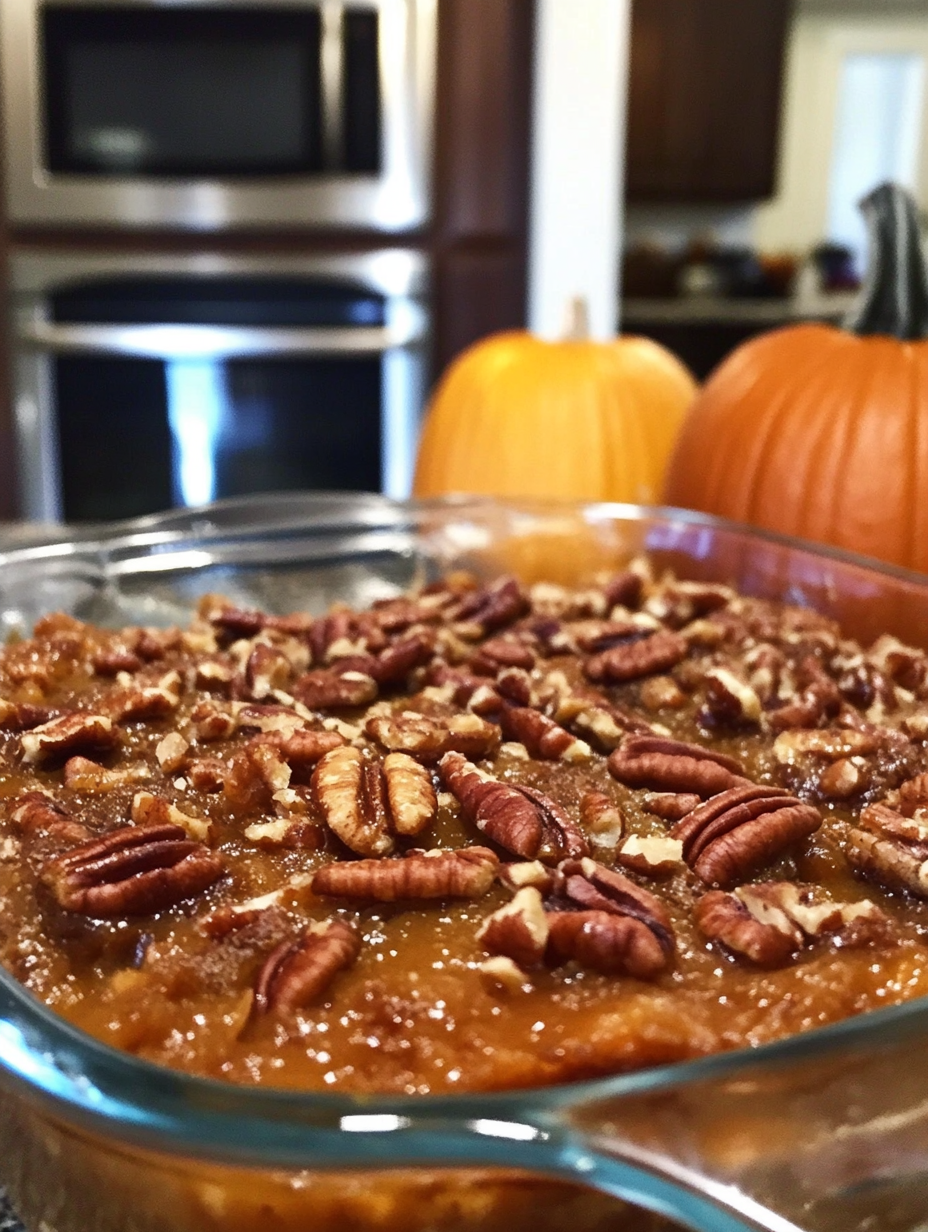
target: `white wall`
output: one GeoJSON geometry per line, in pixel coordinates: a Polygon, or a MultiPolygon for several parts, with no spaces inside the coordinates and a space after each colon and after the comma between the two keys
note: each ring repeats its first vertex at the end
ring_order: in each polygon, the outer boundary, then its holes
{"type": "Polygon", "coordinates": [[[536,21],[535,78],[532,161],[529,269],[529,327],[542,337],[555,338],[563,333],[566,306],[574,296],[587,302],[591,337],[603,339],[615,335],[618,307],[617,286],[620,242],[629,9],[629,0],[539,0],[536,21]]]}

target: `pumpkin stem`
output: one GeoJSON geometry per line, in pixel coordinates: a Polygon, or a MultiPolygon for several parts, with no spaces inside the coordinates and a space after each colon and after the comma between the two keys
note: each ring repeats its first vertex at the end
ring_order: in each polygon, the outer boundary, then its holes
{"type": "Polygon", "coordinates": [[[563,341],[587,341],[589,337],[589,312],[586,298],[582,296],[572,296],[568,302],[566,308],[563,335],[563,341]]]}
{"type": "Polygon", "coordinates": [[[922,248],[917,206],[911,194],[897,184],[885,183],[874,190],[859,203],[869,230],[870,260],[860,301],[845,323],[847,329],[860,335],[886,335],[906,342],[928,338],[928,273],[922,248]]]}

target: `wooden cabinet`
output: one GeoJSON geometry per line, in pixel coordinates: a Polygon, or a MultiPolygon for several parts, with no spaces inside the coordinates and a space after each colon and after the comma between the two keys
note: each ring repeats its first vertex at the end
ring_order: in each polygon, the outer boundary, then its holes
{"type": "Polygon", "coordinates": [[[773,195],[779,136],[785,41],[791,9],[791,0],[633,0],[627,150],[627,196],[631,202],[749,202],[773,195]]]}

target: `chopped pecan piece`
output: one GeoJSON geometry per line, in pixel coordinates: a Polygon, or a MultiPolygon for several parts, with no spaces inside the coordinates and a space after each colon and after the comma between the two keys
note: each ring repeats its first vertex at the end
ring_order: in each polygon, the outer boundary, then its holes
{"type": "Polygon", "coordinates": [[[777,905],[766,902],[758,887],[750,887],[756,893],[746,901],[738,890],[731,894],[717,889],[706,893],[695,903],[695,918],[700,931],[710,940],[719,942],[727,949],[742,955],[758,965],[772,967],[782,965],[801,947],[803,938],[801,931],[777,905]]]}
{"type": "Polygon", "coordinates": [[[726,888],[743,880],[776,859],[819,828],[822,820],[817,810],[781,789],[744,784],[731,788],[712,797],[674,827],[670,836],[682,840],[684,859],[707,884],[726,888]]]}
{"type": "Polygon", "coordinates": [[[293,669],[289,658],[279,648],[259,642],[250,653],[244,669],[244,682],[247,696],[258,702],[273,694],[275,690],[283,689],[290,681],[293,669]]]}
{"type": "Polygon", "coordinates": [[[384,859],[335,862],[322,866],[313,876],[310,889],[316,895],[388,902],[407,899],[480,898],[491,888],[499,866],[498,858],[491,850],[481,847],[468,847],[453,851],[412,852],[404,856],[384,859]]]}
{"type": "Polygon", "coordinates": [[[151,778],[151,773],[145,765],[128,766],[117,769],[108,769],[93,761],[80,756],[68,758],[63,769],[64,786],[77,792],[92,794],[105,794],[125,785],[151,778]]]}
{"type": "Polygon", "coordinates": [[[469,659],[469,667],[478,675],[494,676],[504,668],[518,668],[529,672],[535,665],[535,655],[525,643],[510,637],[502,636],[486,640],[469,659]]]}
{"type": "Polygon", "coordinates": [[[353,964],[360,952],[361,942],[356,930],[343,920],[334,919],[309,925],[296,941],[283,941],[267,958],[259,971],[255,984],[253,1011],[256,1016],[272,1013],[283,1016],[290,1015],[307,1006],[325,991],[339,972],[353,964]]]}
{"type": "Polygon", "coordinates": [[[501,721],[502,732],[507,739],[522,742],[533,757],[570,762],[585,761],[591,757],[591,750],[589,745],[573,736],[563,728],[536,710],[526,707],[507,705],[502,710],[501,721]]]}
{"type": "Polygon", "coordinates": [[[741,765],[733,759],[701,746],[657,736],[631,735],[609,757],[608,768],[613,777],[628,787],[644,787],[653,791],[695,794],[705,798],[745,782],[741,765]]]}
{"type": "Polygon", "coordinates": [[[196,741],[206,743],[228,739],[236,730],[237,724],[236,716],[222,705],[210,701],[198,703],[189,717],[196,741]]]}
{"type": "Polygon", "coordinates": [[[647,679],[641,684],[639,697],[642,705],[649,711],[657,711],[663,709],[678,709],[686,704],[686,695],[671,676],[656,676],[647,679]]]}
{"type": "Polygon", "coordinates": [[[791,765],[806,756],[834,761],[855,756],[865,756],[874,752],[879,745],[874,733],[845,728],[829,728],[816,730],[802,729],[782,731],[777,737],[773,746],[774,757],[782,764],[791,765]]]}
{"type": "Polygon", "coordinates": [[[514,854],[529,860],[540,859],[547,863],[555,863],[566,856],[588,855],[588,843],[580,830],[553,801],[529,787],[504,784],[484,774],[458,753],[448,753],[440,760],[439,769],[444,785],[460,802],[464,816],[488,837],[514,854]]]}
{"type": "Polygon", "coordinates": [[[548,893],[552,890],[554,883],[554,872],[539,861],[531,861],[506,863],[501,865],[499,875],[501,882],[514,892],[531,885],[543,893],[548,893]]]}
{"type": "Polygon", "coordinates": [[[588,678],[595,682],[620,683],[667,671],[686,657],[689,649],[687,641],[678,634],[665,630],[661,630],[636,641],[616,646],[585,661],[584,670],[588,678]]]}
{"type": "Polygon", "coordinates": [[[22,735],[20,739],[24,763],[34,764],[64,757],[72,753],[105,752],[115,747],[120,740],[110,718],[103,715],[80,712],[75,712],[47,722],[22,735]]]}
{"type": "Polygon", "coordinates": [[[142,667],[142,659],[132,650],[124,644],[113,642],[97,650],[92,657],[92,665],[96,674],[103,676],[115,676],[121,672],[135,673],[142,667]]]}
{"type": "Polygon", "coordinates": [[[189,839],[183,828],[173,825],[123,827],[82,845],[48,863],[43,870],[42,879],[64,910],[99,918],[121,917],[153,914],[195,896],[213,884],[223,874],[224,866],[219,857],[201,844],[189,839]]]}
{"type": "Polygon", "coordinates": [[[539,965],[545,956],[549,930],[540,892],[536,887],[527,886],[519,890],[511,901],[486,918],[478,930],[477,939],[488,953],[508,957],[524,969],[539,965]]]}
{"type": "Polygon", "coordinates": [[[758,724],[761,718],[761,702],[755,690],[725,667],[711,667],[705,672],[704,681],[706,692],[705,713],[716,724],[737,727],[758,724]]]}
{"type": "Polygon", "coordinates": [[[700,796],[693,793],[657,793],[649,792],[643,797],[642,804],[644,810],[668,822],[678,822],[698,807],[701,802],[700,796]]]}
{"type": "Polygon", "coordinates": [[[775,966],[785,962],[796,950],[822,936],[829,936],[841,947],[866,945],[887,941],[892,931],[888,918],[870,899],[852,903],[833,902],[815,887],[800,887],[787,881],[741,886],[731,893],[713,890],[697,901],[695,909],[697,923],[704,935],[760,965],[775,966]]]}
{"type": "Polygon", "coordinates": [[[174,773],[182,767],[186,759],[190,746],[187,740],[179,732],[170,732],[161,739],[155,750],[155,755],[162,770],[167,773],[174,773]]]}
{"type": "Polygon", "coordinates": [[[596,792],[587,792],[581,797],[579,809],[581,825],[595,847],[610,850],[616,849],[624,834],[625,819],[621,809],[604,793],[596,792]]]}
{"type": "Polygon", "coordinates": [[[208,839],[210,831],[209,821],[189,816],[168,801],[149,792],[137,792],[133,798],[131,806],[131,819],[136,825],[153,827],[167,824],[180,827],[191,838],[199,842],[204,842],[208,839]]]}
{"type": "Polygon", "coordinates": [[[161,717],[173,713],[179,705],[182,683],[178,671],[167,672],[155,685],[139,685],[110,693],[103,703],[107,713],[116,723],[161,717]]]}
{"type": "Polygon", "coordinates": [[[295,681],[291,691],[304,705],[314,710],[363,706],[375,700],[378,691],[376,681],[367,673],[350,670],[333,669],[310,670],[295,681]]]}
{"type": "Polygon", "coordinates": [[[41,791],[25,792],[18,797],[10,816],[14,828],[30,839],[47,836],[70,844],[87,842],[91,836],[87,828],[78,822],[58,803],[41,791]]]}
{"type": "Polygon", "coordinates": [[[819,791],[824,798],[830,800],[845,800],[859,795],[867,789],[870,784],[870,774],[866,763],[861,757],[843,758],[831,763],[824,769],[819,777],[819,791]]]}
{"type": "Polygon", "coordinates": [[[549,932],[546,960],[554,965],[574,959],[583,967],[608,975],[626,974],[642,979],[652,979],[667,967],[667,955],[659,940],[648,926],[634,917],[617,915],[600,910],[547,912],[546,916],[549,932]]]}
{"type": "Polygon", "coordinates": [[[928,814],[928,773],[922,773],[901,784],[898,792],[899,810],[905,817],[928,814]]]}
{"type": "Polygon", "coordinates": [[[623,867],[653,878],[667,877],[677,871],[683,863],[682,844],[679,840],[662,835],[637,836],[632,834],[623,842],[616,855],[616,861],[623,867]]]}

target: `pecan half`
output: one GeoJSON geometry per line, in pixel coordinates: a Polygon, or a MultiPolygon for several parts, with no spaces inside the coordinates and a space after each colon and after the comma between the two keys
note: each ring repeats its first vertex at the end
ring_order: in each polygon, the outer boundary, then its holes
{"type": "Polygon", "coordinates": [[[24,763],[34,764],[60,758],[75,752],[87,753],[110,751],[120,740],[110,718],[99,714],[75,712],[44,723],[23,734],[20,739],[24,763]]]}
{"type": "Polygon", "coordinates": [[[817,830],[822,821],[818,811],[781,789],[744,784],[716,794],[676,825],[670,836],[682,840],[684,860],[708,884],[725,888],[744,880],[817,830]]]}
{"type": "Polygon", "coordinates": [[[501,715],[502,734],[508,739],[518,741],[524,744],[531,756],[543,759],[573,762],[588,760],[591,756],[591,747],[536,710],[526,707],[508,705],[503,708],[501,715]]]}
{"type": "Polygon", "coordinates": [[[518,890],[513,899],[484,920],[477,932],[477,939],[488,953],[508,957],[524,969],[539,965],[545,956],[549,931],[540,891],[531,885],[518,890]]]}
{"type": "Polygon", "coordinates": [[[504,575],[488,585],[468,592],[449,613],[449,618],[462,636],[467,635],[474,640],[484,636],[489,632],[511,623],[528,610],[528,600],[515,578],[504,575]]]}
{"type": "Polygon", "coordinates": [[[549,931],[546,960],[554,965],[574,959],[583,967],[608,975],[626,974],[642,979],[652,979],[667,967],[667,956],[655,934],[639,920],[628,916],[621,916],[598,910],[583,911],[547,912],[546,917],[549,931]]]}
{"type": "Polygon", "coordinates": [[[540,859],[548,864],[568,856],[583,856],[589,853],[588,843],[577,825],[550,799],[531,788],[502,783],[484,774],[458,753],[448,753],[440,760],[439,769],[444,785],[460,802],[464,816],[489,838],[514,854],[529,860],[540,859]]]}
{"type": "Polygon", "coordinates": [[[692,793],[705,798],[746,782],[741,765],[733,759],[701,746],[658,736],[632,735],[625,738],[620,746],[609,757],[608,768],[613,777],[627,786],[662,792],[692,793]]]}
{"type": "Polygon", "coordinates": [[[153,914],[199,894],[222,875],[224,867],[219,857],[201,844],[190,839],[182,828],[169,824],[153,826],[126,826],[76,848],[48,863],[42,871],[42,880],[49,887],[60,906],[66,910],[98,918],[120,917],[153,914]]]}
{"type": "Polygon", "coordinates": [[[366,673],[349,670],[342,671],[334,668],[312,670],[297,679],[292,686],[292,695],[312,710],[363,706],[375,700],[378,691],[376,681],[366,673]]]}
{"type": "Polygon", "coordinates": [[[356,930],[343,920],[334,919],[308,926],[296,941],[283,941],[266,959],[257,976],[254,990],[253,1013],[257,1016],[273,1013],[283,1016],[290,1015],[309,1004],[325,991],[339,972],[353,964],[360,952],[361,942],[356,930]]]}
{"type": "Polygon", "coordinates": [[[614,647],[586,660],[584,670],[588,678],[595,682],[620,683],[667,671],[686,657],[689,647],[685,639],[677,634],[664,629],[638,640],[614,647]]]}
{"type": "Polygon", "coordinates": [[[406,753],[427,765],[437,761],[447,752],[454,751],[473,758],[489,757],[499,746],[501,735],[499,727],[473,714],[464,714],[438,719],[408,711],[397,714],[377,715],[369,718],[365,726],[365,732],[388,750],[406,753]]]}
{"type": "Polygon", "coordinates": [[[672,956],[675,946],[672,923],[661,901],[623,875],[588,858],[578,860],[565,860],[558,868],[558,879],[554,894],[554,905],[609,913],[634,918],[648,928],[657,940],[667,960],[672,956]]]}
{"type": "Polygon", "coordinates": [[[372,856],[385,855],[393,850],[394,844],[390,831],[382,772],[379,764],[366,758],[360,750],[352,746],[344,746],[327,753],[318,763],[312,777],[312,783],[318,803],[328,826],[343,843],[358,854],[372,856]]]}
{"type": "Polygon", "coordinates": [[[519,668],[529,672],[535,665],[535,655],[527,645],[509,636],[502,636],[486,640],[469,659],[469,667],[478,675],[495,676],[500,670],[508,668],[519,668]]]}
{"type": "Polygon", "coordinates": [[[382,772],[385,784],[388,807],[394,830],[400,835],[407,836],[418,834],[433,822],[437,812],[437,799],[430,775],[416,760],[404,753],[389,753],[382,763],[382,772]]]}
{"type": "Polygon", "coordinates": [[[468,847],[453,851],[412,852],[403,857],[330,863],[317,870],[311,882],[312,893],[322,896],[389,902],[407,899],[480,898],[491,888],[499,866],[498,858],[491,850],[481,847],[468,847]]]}
{"type": "Polygon", "coordinates": [[[860,818],[861,829],[850,829],[846,854],[849,863],[856,872],[891,889],[907,891],[921,898],[928,898],[928,822],[915,817],[908,818],[884,804],[872,804],[863,809],[860,818]]]}

